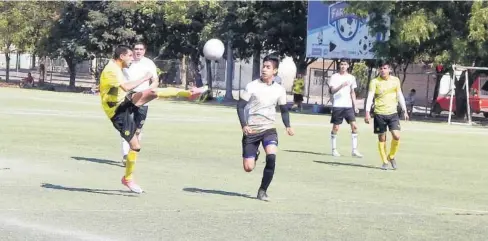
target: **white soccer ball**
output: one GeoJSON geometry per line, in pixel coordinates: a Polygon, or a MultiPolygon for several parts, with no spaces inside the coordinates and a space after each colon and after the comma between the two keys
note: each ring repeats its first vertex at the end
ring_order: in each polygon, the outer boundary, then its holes
{"type": "Polygon", "coordinates": [[[293,83],[294,79],[296,78],[297,70],[296,64],[294,63],[293,58],[289,57],[285,57],[280,63],[278,71],[278,75],[281,79],[281,85],[285,87],[285,89],[290,90],[291,90],[293,83]]]}
{"type": "Polygon", "coordinates": [[[209,60],[214,60],[214,61],[219,59],[222,58],[223,55],[225,50],[224,44],[218,39],[209,39],[205,44],[203,48],[203,53],[206,59],[207,58],[209,60]]]}

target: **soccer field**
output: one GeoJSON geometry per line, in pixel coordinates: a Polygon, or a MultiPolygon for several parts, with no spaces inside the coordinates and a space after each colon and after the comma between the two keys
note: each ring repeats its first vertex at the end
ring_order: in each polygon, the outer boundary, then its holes
{"type": "Polygon", "coordinates": [[[397,159],[399,170],[382,171],[372,126],[359,119],[359,149],[365,156],[362,160],[350,157],[350,129],[343,125],[338,138],[338,147],[343,157],[330,157],[330,115],[290,115],[296,135],[292,137],[286,135],[279,116],[278,134],[280,142],[275,176],[268,191],[270,202],[255,200],[262,174],[264,155],[260,158],[254,171],[246,174],[242,169],[241,150],[241,132],[235,108],[158,100],[151,103],[142,138],[142,149],[136,165],[135,178],[146,191],[143,195],[130,194],[120,181],[125,169],[119,164],[121,158],[120,137],[102,111],[98,96],[19,89],[2,88],[0,92],[0,196],[0,240],[375,240],[485,240],[488,235],[488,186],[486,153],[488,129],[416,122],[402,122],[402,138],[397,159]]]}

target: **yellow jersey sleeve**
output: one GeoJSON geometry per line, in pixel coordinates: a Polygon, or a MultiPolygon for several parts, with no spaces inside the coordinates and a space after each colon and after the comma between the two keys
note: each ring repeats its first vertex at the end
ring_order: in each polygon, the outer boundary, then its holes
{"type": "Polygon", "coordinates": [[[376,78],[375,78],[371,80],[369,86],[369,92],[376,93],[376,78]]]}
{"type": "Polygon", "coordinates": [[[116,110],[125,97],[125,92],[120,86],[123,80],[123,75],[120,68],[116,64],[109,63],[102,72],[100,76],[100,94],[102,107],[107,116],[111,119],[115,114],[116,110]]]}

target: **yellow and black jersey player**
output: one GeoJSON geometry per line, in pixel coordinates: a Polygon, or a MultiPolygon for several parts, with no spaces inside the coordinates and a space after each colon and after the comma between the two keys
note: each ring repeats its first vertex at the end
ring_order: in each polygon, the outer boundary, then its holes
{"type": "Polygon", "coordinates": [[[132,192],[139,193],[143,192],[142,188],[135,183],[133,179],[133,172],[137,156],[142,147],[136,135],[137,125],[133,113],[141,106],[159,97],[175,97],[177,96],[190,97],[192,93],[187,90],[172,89],[166,88],[156,90],[152,88],[137,92],[133,89],[150,80],[154,77],[150,72],[140,79],[132,81],[127,81],[122,69],[129,67],[133,59],[133,52],[130,47],[122,45],[116,48],[113,57],[105,67],[100,76],[100,94],[102,107],[105,113],[112,123],[115,128],[120,134],[121,137],[129,143],[130,149],[128,153],[125,174],[122,178],[122,183],[129,188],[132,192]]]}
{"type": "Polygon", "coordinates": [[[369,124],[371,118],[370,111],[374,98],[374,133],[378,135],[378,148],[383,164],[381,168],[384,170],[388,169],[389,162],[394,170],[397,168],[395,157],[398,150],[400,138],[400,119],[397,110],[398,102],[404,112],[405,121],[409,119],[406,108],[405,100],[401,88],[400,80],[396,77],[390,75],[390,66],[388,62],[384,61],[380,65],[380,76],[372,80],[369,86],[369,92],[366,103],[366,107],[365,122],[369,124]],[[390,151],[388,155],[386,153],[386,136],[387,128],[391,132],[392,136],[390,151]]]}

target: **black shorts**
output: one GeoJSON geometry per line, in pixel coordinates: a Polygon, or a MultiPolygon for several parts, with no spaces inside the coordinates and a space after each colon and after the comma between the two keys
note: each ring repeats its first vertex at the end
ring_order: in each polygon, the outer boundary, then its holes
{"type": "Polygon", "coordinates": [[[120,134],[122,138],[129,142],[134,136],[136,132],[137,128],[136,123],[134,120],[134,113],[138,108],[127,98],[118,106],[114,115],[111,119],[112,123],[115,128],[120,134]]]}
{"type": "Polygon", "coordinates": [[[148,110],[148,106],[141,106],[139,107],[135,107],[137,108],[135,112],[134,113],[134,119],[137,129],[142,129],[143,126],[145,122],[147,115],[148,110]]]}
{"type": "Polygon", "coordinates": [[[382,134],[387,132],[387,127],[389,131],[396,130],[401,130],[400,127],[400,121],[398,113],[393,113],[395,114],[385,115],[375,114],[373,118],[374,118],[374,133],[377,134],[382,134]]]}
{"type": "Polygon", "coordinates": [[[269,145],[278,145],[278,138],[277,133],[275,128],[271,129],[269,129],[260,133],[253,134],[247,135],[243,135],[242,142],[243,159],[244,158],[255,158],[260,144],[262,143],[262,144],[264,148],[269,145]]]}
{"type": "Polygon", "coordinates": [[[303,102],[303,95],[301,94],[294,94],[293,97],[293,101],[296,102],[303,102]]]}
{"type": "Polygon", "coordinates": [[[355,112],[354,108],[347,108],[337,107],[333,107],[332,110],[332,115],[330,123],[335,124],[333,125],[338,125],[342,124],[343,120],[345,119],[348,124],[349,124],[356,121],[355,116],[355,112]]]}

